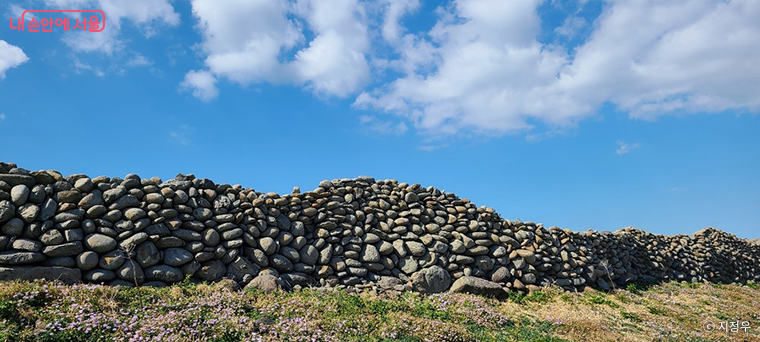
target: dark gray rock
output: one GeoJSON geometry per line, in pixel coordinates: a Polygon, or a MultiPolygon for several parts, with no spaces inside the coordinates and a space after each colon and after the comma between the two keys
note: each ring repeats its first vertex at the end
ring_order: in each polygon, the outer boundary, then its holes
{"type": "Polygon", "coordinates": [[[280,290],[282,290],[284,286],[283,282],[277,277],[270,274],[261,274],[257,276],[244,288],[246,291],[255,290],[265,293],[268,293],[280,290]]]}
{"type": "Polygon", "coordinates": [[[152,266],[156,264],[161,260],[161,256],[159,252],[154,243],[146,241],[136,247],[135,252],[135,258],[140,265],[140,266],[144,268],[152,266]]]}
{"type": "Polygon", "coordinates": [[[0,253],[0,265],[21,265],[32,264],[37,263],[42,261],[46,258],[43,253],[37,252],[32,252],[11,250],[7,250],[0,253]]]}
{"type": "Polygon", "coordinates": [[[145,275],[143,270],[138,263],[128,260],[121,265],[115,272],[118,278],[125,280],[133,284],[136,282],[140,284],[144,283],[145,279],[145,275]]]}
{"type": "Polygon", "coordinates": [[[206,261],[202,266],[201,269],[196,272],[194,276],[199,279],[205,281],[213,281],[219,279],[225,275],[227,271],[226,266],[221,261],[217,260],[206,261]]]}
{"type": "Polygon", "coordinates": [[[143,242],[147,241],[149,237],[147,233],[143,232],[139,232],[120,242],[119,245],[122,250],[127,251],[133,251],[137,246],[143,242]]]}
{"type": "Polygon", "coordinates": [[[46,256],[51,257],[68,257],[77,255],[83,251],[83,246],[80,241],[71,242],[57,245],[46,246],[42,251],[46,256]]]}
{"type": "Polygon", "coordinates": [[[38,216],[40,212],[40,208],[36,205],[31,203],[26,204],[22,205],[18,208],[18,215],[22,218],[24,222],[29,223],[33,222],[38,216]]]}
{"type": "Polygon", "coordinates": [[[29,239],[19,238],[14,241],[11,246],[12,249],[23,251],[38,252],[42,251],[43,245],[41,242],[29,239]]]}
{"type": "Polygon", "coordinates": [[[166,265],[157,265],[155,266],[151,266],[144,270],[145,274],[147,280],[152,281],[160,281],[168,283],[175,283],[180,281],[184,279],[184,276],[180,268],[173,267],[166,265]]]}
{"type": "Polygon", "coordinates": [[[24,226],[24,222],[19,218],[14,217],[7,222],[2,226],[2,232],[7,235],[16,236],[21,236],[24,226]]]}
{"type": "Polygon", "coordinates": [[[87,250],[91,250],[100,253],[105,253],[109,252],[113,250],[117,247],[117,241],[113,238],[103,234],[93,234],[86,237],[84,241],[84,244],[87,250]]]}
{"type": "Polygon", "coordinates": [[[10,201],[6,200],[1,200],[0,203],[0,223],[6,222],[7,221],[14,217],[15,215],[16,208],[15,207],[10,201]]]}
{"type": "Polygon", "coordinates": [[[506,291],[498,284],[481,278],[469,276],[465,276],[456,280],[450,288],[449,292],[454,293],[468,293],[478,295],[500,298],[505,298],[507,295],[506,291]]]}
{"type": "Polygon", "coordinates": [[[116,276],[114,272],[110,270],[100,269],[95,269],[85,272],[82,278],[86,281],[96,283],[102,283],[110,281],[116,278],[116,276]]]}
{"type": "Polygon", "coordinates": [[[276,254],[270,257],[270,263],[273,268],[282,273],[288,272],[292,271],[294,266],[290,260],[280,254],[276,254]]]}
{"type": "Polygon", "coordinates": [[[446,270],[441,267],[436,265],[422,270],[412,275],[411,279],[413,290],[424,293],[440,293],[446,291],[451,284],[451,276],[446,270]]]}
{"type": "Polygon", "coordinates": [[[247,278],[253,279],[258,273],[259,267],[254,264],[246,258],[238,256],[227,266],[227,272],[226,277],[234,280],[240,282],[247,278]]]}
{"type": "Polygon", "coordinates": [[[0,267],[0,281],[24,280],[31,281],[41,279],[52,281],[57,280],[67,284],[77,283],[82,281],[82,275],[80,270],[75,268],[42,266],[17,266],[15,267],[0,267]]]}
{"type": "Polygon", "coordinates": [[[99,266],[104,269],[111,270],[115,270],[118,268],[127,260],[126,255],[123,251],[118,250],[114,250],[103,255],[99,260],[99,266]]]}
{"type": "Polygon", "coordinates": [[[163,263],[172,266],[178,267],[187,263],[193,260],[193,255],[188,251],[182,248],[170,248],[164,251],[163,263]]]}
{"type": "Polygon", "coordinates": [[[85,251],[77,256],[75,260],[76,260],[76,264],[78,268],[85,271],[90,270],[98,266],[99,259],[98,254],[92,251],[85,251]]]}

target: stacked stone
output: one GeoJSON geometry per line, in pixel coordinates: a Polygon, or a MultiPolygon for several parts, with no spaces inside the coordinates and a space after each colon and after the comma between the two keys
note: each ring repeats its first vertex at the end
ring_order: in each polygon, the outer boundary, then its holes
{"type": "Polygon", "coordinates": [[[468,200],[433,188],[365,177],[324,181],[313,191],[280,196],[183,175],[165,182],[157,178],[145,179],[131,173],[123,178],[64,176],[55,171],[29,171],[0,162],[0,279],[50,277],[127,286],[173,284],[187,277],[197,281],[212,281],[227,278],[243,283],[272,284],[283,287],[308,286],[375,287],[400,290],[412,289],[424,292],[461,291],[497,294],[505,289],[526,290],[551,283],[573,291],[589,286],[604,289],[639,281],[687,280],[729,283],[760,280],[760,245],[710,228],[691,235],[661,236],[630,228],[611,233],[575,232],[554,227],[545,230],[540,223],[504,220],[491,208],[477,207],[468,200]]]}

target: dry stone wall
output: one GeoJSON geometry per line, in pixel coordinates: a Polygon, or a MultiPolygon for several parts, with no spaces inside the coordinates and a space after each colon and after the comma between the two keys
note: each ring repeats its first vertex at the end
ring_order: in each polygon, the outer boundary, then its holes
{"type": "Polygon", "coordinates": [[[56,278],[69,282],[81,281],[119,285],[164,285],[178,282],[188,277],[202,282],[230,278],[241,283],[267,284],[284,287],[322,285],[440,292],[445,290],[498,294],[501,289],[527,290],[535,286],[554,284],[569,290],[581,290],[588,286],[605,289],[634,282],[655,282],[673,280],[726,283],[760,281],[760,245],[711,228],[689,235],[664,236],[628,228],[613,232],[575,232],[524,221],[503,219],[492,208],[482,207],[435,188],[365,177],[324,181],[313,191],[302,193],[296,188],[291,194],[262,193],[236,185],[218,184],[183,174],[169,181],[130,174],[123,178],[64,176],[55,171],[29,171],[0,162],[0,279],[56,278]]]}

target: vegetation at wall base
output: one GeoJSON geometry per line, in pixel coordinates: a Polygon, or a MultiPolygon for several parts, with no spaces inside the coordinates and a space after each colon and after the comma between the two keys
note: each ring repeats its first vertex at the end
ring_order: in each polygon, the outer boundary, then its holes
{"type": "Polygon", "coordinates": [[[529,294],[513,293],[504,300],[466,294],[438,294],[426,295],[413,292],[355,293],[323,288],[308,288],[301,291],[264,293],[256,289],[239,290],[232,281],[196,284],[187,282],[164,288],[107,286],[86,284],[67,285],[47,281],[13,281],[0,283],[0,341],[355,341],[717,341],[760,341],[760,290],[755,284],[714,286],[690,283],[670,283],[602,292],[589,289],[582,293],[571,293],[557,287],[547,287],[529,294]],[[721,331],[706,332],[702,326],[707,322],[718,324],[722,321],[750,322],[751,329],[734,333],[721,331]]]}

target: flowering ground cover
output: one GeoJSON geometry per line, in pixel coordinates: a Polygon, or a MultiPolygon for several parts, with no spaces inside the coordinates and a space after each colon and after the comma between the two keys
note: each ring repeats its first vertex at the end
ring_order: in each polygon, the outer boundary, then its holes
{"type": "Polygon", "coordinates": [[[287,293],[282,292],[268,293],[235,290],[233,283],[197,284],[186,283],[166,288],[132,288],[95,285],[65,285],[48,282],[5,282],[0,285],[0,340],[7,341],[360,341],[700,341],[760,341],[760,288],[752,284],[744,286],[672,283],[647,287],[631,286],[609,292],[566,293],[557,288],[548,288],[525,295],[513,292],[505,301],[463,294],[369,293],[354,294],[336,290],[308,289],[287,293]],[[718,330],[719,322],[749,322],[750,329],[735,332],[718,330]],[[715,323],[715,331],[706,331],[706,322],[715,323]]]}

